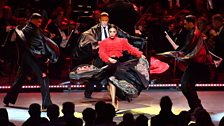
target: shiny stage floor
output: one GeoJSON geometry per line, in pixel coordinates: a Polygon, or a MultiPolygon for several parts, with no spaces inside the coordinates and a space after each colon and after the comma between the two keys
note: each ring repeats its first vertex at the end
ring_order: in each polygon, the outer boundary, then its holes
{"type": "MultiPolygon", "coordinates": [[[[143,91],[139,97],[132,100],[132,102],[122,101],[120,103],[120,108],[121,110],[119,115],[118,113],[114,120],[119,123],[122,119],[122,113],[129,111],[133,112],[136,116],[141,113],[145,113],[149,118],[154,115],[158,113],[160,109],[159,106],[159,102],[161,97],[166,95],[170,96],[173,102],[173,112],[178,115],[181,110],[187,110],[189,109],[185,98],[180,91],[175,90],[171,89],[153,89],[151,90],[143,91]]],[[[73,91],[71,92],[51,92],[51,96],[54,103],[59,105],[61,109],[63,102],[68,101],[74,102],[76,106],[76,111],[75,115],[78,117],[81,117],[81,112],[87,107],[94,107],[94,105],[97,101],[102,100],[107,101],[105,102],[110,102],[109,92],[105,91],[99,92],[94,92],[93,99],[88,100],[83,97],[83,91],[73,91]]],[[[32,103],[41,103],[41,98],[39,92],[35,92],[33,93],[21,93],[18,98],[16,104],[9,107],[6,107],[8,111],[10,119],[13,122],[18,126],[20,126],[25,119],[29,118],[28,111],[28,106],[32,103]]],[[[211,115],[212,119],[216,126],[218,126],[219,121],[224,114],[224,91],[199,91],[198,94],[202,101],[203,105],[211,115]]],[[[5,93],[0,93],[0,107],[4,107],[4,104],[2,103],[5,93]]],[[[46,112],[42,112],[42,116],[46,117],[46,112]]]]}

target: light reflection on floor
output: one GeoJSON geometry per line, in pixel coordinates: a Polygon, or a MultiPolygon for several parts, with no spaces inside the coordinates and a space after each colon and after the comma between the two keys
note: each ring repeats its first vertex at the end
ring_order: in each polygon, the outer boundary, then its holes
{"type": "Polygon", "coordinates": [[[212,120],[216,122],[219,122],[220,121],[223,116],[224,118],[224,112],[219,112],[221,113],[218,113],[211,115],[212,120]]]}

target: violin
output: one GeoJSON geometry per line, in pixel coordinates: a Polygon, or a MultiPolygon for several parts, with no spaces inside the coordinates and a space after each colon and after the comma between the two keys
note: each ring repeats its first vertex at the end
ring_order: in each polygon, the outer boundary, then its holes
{"type": "Polygon", "coordinates": [[[56,37],[56,34],[49,32],[49,30],[45,29],[40,29],[40,30],[44,35],[45,36],[46,36],[51,39],[56,37]]]}

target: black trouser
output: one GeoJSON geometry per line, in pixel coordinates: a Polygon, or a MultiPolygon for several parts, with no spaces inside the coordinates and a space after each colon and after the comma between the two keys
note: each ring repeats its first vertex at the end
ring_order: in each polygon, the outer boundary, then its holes
{"type": "Polygon", "coordinates": [[[193,110],[198,107],[202,107],[202,105],[200,99],[198,97],[195,86],[196,84],[197,83],[202,81],[205,82],[209,80],[210,76],[209,68],[208,65],[198,63],[194,62],[193,62],[191,63],[190,63],[185,71],[182,76],[181,81],[181,86],[182,92],[186,98],[188,102],[190,108],[193,110]]]}
{"type": "Polygon", "coordinates": [[[45,63],[44,64],[45,60],[41,58],[37,59],[36,59],[29,53],[24,53],[24,54],[21,60],[21,65],[17,74],[16,80],[14,82],[10,90],[6,95],[4,99],[4,100],[9,102],[10,103],[15,104],[16,101],[19,93],[22,87],[24,81],[29,74],[34,74],[37,78],[37,79],[41,86],[40,91],[41,89],[42,101],[42,106],[48,106],[51,104],[52,104],[50,97],[49,86],[49,81],[48,77],[42,77],[42,73],[47,71],[47,67],[45,63]],[[30,72],[31,70],[32,72],[32,73],[30,72]]]}
{"type": "Polygon", "coordinates": [[[215,73],[213,74],[215,74],[215,78],[214,79],[215,83],[223,83],[224,81],[224,62],[220,62],[222,63],[219,65],[220,66],[215,69],[215,73]]]}

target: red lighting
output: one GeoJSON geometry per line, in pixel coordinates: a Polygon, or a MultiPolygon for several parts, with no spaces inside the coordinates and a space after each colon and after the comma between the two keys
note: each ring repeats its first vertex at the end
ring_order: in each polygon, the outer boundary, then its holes
{"type": "MultiPolygon", "coordinates": [[[[49,88],[55,89],[59,89],[63,88],[61,89],[72,88],[76,88],[81,89],[85,88],[85,85],[83,84],[79,84],[81,85],[50,85],[49,88]]],[[[149,88],[152,87],[181,87],[181,84],[149,84],[148,86],[149,88]]],[[[196,84],[196,87],[224,87],[224,84],[216,84],[210,83],[212,84],[196,84]]],[[[35,89],[40,88],[40,85],[26,85],[21,87],[24,89],[35,89]]],[[[12,87],[10,86],[0,86],[0,89],[9,89],[12,87]]]]}
{"type": "MultiPolygon", "coordinates": [[[[84,85],[50,85],[49,88],[53,88],[54,89],[59,88],[57,89],[62,88],[83,88],[86,86],[84,85]]],[[[21,87],[24,89],[35,89],[40,88],[40,85],[26,85],[21,87]]],[[[0,86],[0,89],[9,89],[12,87],[10,86],[0,86]]]]}
{"type": "MultiPolygon", "coordinates": [[[[177,87],[177,86],[181,87],[181,84],[149,84],[148,87],[177,87]]],[[[210,83],[212,84],[196,84],[196,87],[224,87],[224,84],[216,84],[210,83]]]]}

